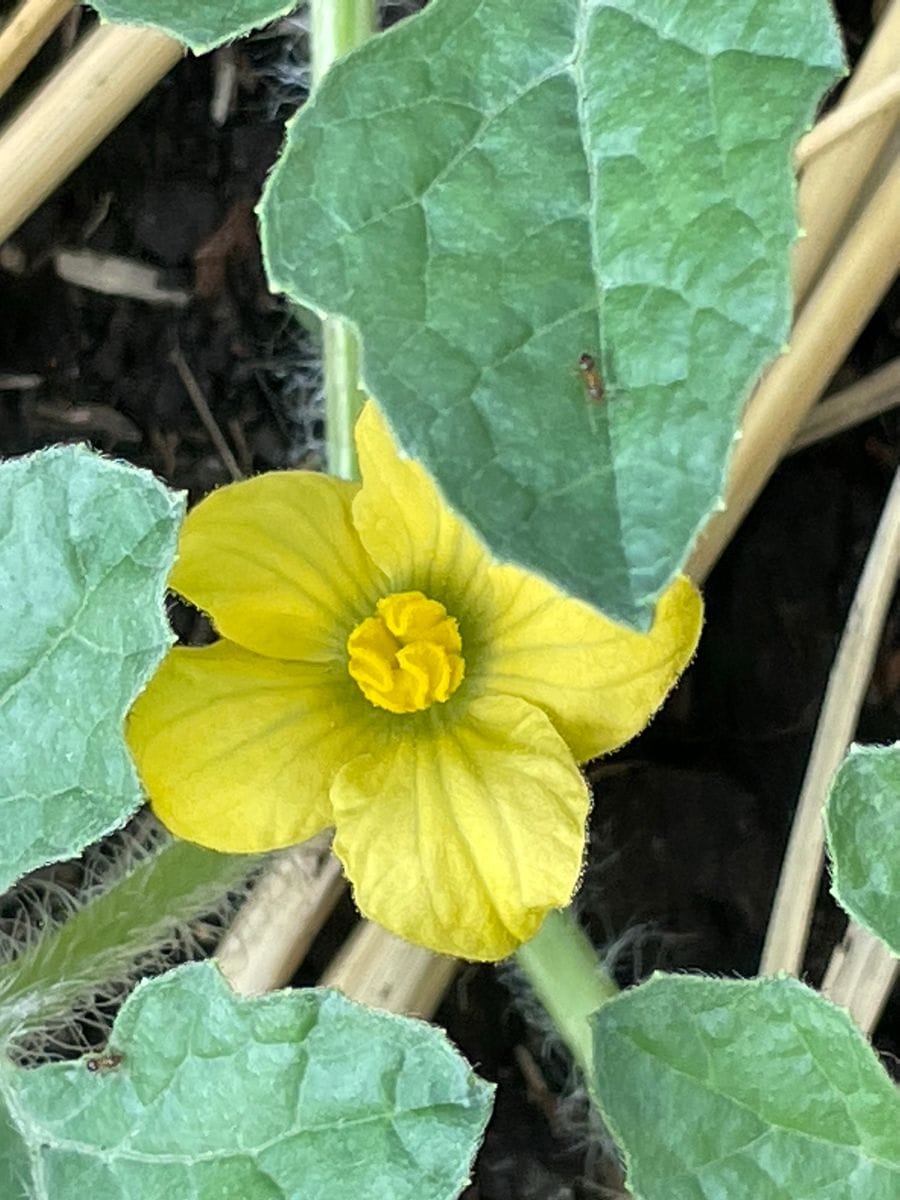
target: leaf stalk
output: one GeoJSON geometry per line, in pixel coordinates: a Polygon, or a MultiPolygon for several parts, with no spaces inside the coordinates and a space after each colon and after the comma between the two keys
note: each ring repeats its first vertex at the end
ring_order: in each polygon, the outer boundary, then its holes
{"type": "MultiPolygon", "coordinates": [[[[354,333],[344,322],[327,316],[323,322],[323,361],[326,416],[326,449],[329,472],[343,478],[356,479],[359,472],[353,435],[356,419],[366,398],[359,386],[359,347],[354,333]]],[[[371,36],[376,26],[375,0],[310,0],[311,56],[313,84],[317,87],[333,63],[361,44],[371,36]]]]}

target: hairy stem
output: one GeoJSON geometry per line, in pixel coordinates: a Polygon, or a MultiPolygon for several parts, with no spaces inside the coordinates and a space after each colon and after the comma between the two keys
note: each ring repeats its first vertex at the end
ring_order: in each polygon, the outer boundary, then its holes
{"type": "Polygon", "coordinates": [[[618,988],[602,969],[595,950],[570,910],[550,913],[535,937],[517,951],[516,960],[582,1071],[589,1090],[592,1086],[593,1035],[589,1020],[590,1016],[618,994],[618,988]]]}
{"type": "Polygon", "coordinates": [[[179,925],[220,905],[226,892],[241,885],[256,861],[253,857],[218,854],[184,842],[169,841],[57,927],[51,929],[0,970],[0,1046],[11,1038],[66,1015],[76,1000],[111,981],[129,978],[137,958],[170,940],[179,925]]]}

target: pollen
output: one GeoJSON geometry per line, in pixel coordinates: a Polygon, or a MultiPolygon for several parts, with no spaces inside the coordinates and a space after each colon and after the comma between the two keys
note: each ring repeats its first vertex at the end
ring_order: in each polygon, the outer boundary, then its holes
{"type": "Polygon", "coordinates": [[[377,602],[375,615],[364,619],[350,634],[347,644],[349,673],[367,699],[374,705],[397,714],[423,711],[433,704],[446,702],[458,688],[464,676],[465,665],[457,620],[448,614],[443,604],[417,591],[390,594],[377,602]]]}

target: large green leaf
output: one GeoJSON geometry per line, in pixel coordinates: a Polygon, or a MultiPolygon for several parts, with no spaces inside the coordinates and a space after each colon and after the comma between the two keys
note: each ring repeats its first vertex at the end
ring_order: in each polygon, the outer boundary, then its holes
{"type": "MultiPolygon", "coordinates": [[[[359,1007],[332,990],[286,991],[252,999],[236,998],[210,964],[191,964],[139,987],[123,1008],[113,1031],[107,1070],[87,1071],[84,1062],[0,1073],[0,1083],[20,1139],[30,1154],[29,1200],[173,1200],[177,1197],[219,1200],[447,1200],[460,1194],[489,1113],[491,1088],[478,1079],[435,1027],[359,1007]]],[[[12,1155],[19,1164],[23,1156],[13,1145],[12,1155]]]]}
{"type": "Polygon", "coordinates": [[[796,234],[790,151],[842,61],[828,0],[433,0],[422,14],[372,40],[331,70],[316,95],[291,124],[285,150],[270,179],[261,207],[265,255],[271,284],[302,304],[350,319],[364,342],[364,378],[405,449],[426,464],[452,505],[472,523],[497,555],[524,564],[624,621],[645,624],[651,602],[682,565],[697,530],[717,502],[740,408],[764,364],[783,348],[789,326],[788,249],[796,234]],[[608,398],[596,404],[576,369],[583,353],[601,363],[608,398]]]}
{"type": "Polygon", "coordinates": [[[181,0],[88,0],[104,20],[133,26],[157,28],[181,41],[196,53],[204,53],[222,44],[236,39],[294,10],[297,6],[296,0],[190,0],[189,4],[181,0]]]}
{"type": "Polygon", "coordinates": [[[900,1096],[847,1014],[795,980],[784,977],[744,982],[659,976],[612,1001],[594,1016],[595,1085],[605,1115],[627,1158],[629,1186],[637,1200],[895,1200],[900,1193],[900,1096]]]}
{"type": "Polygon", "coordinates": [[[832,864],[833,891],[840,904],[859,924],[884,941],[895,955],[900,956],[900,742],[890,746],[853,746],[835,777],[826,806],[826,829],[832,864]]]}
{"type": "Polygon", "coordinates": [[[172,642],[162,602],[185,502],[144,471],[104,459],[81,447],[62,447],[0,464],[0,892],[24,872],[50,861],[74,855],[93,840],[122,824],[141,802],[141,789],[121,734],[124,715],[172,642]]]}

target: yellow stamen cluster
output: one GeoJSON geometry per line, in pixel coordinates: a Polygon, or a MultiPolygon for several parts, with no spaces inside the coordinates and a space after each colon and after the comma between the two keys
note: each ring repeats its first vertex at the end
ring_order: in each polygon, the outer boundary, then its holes
{"type": "Polygon", "coordinates": [[[350,634],[347,644],[349,673],[372,704],[397,714],[423,711],[436,702],[443,703],[455,692],[464,676],[465,664],[461,654],[462,644],[456,619],[448,615],[444,605],[417,591],[390,594],[377,602],[376,615],[363,620],[350,634]]]}

